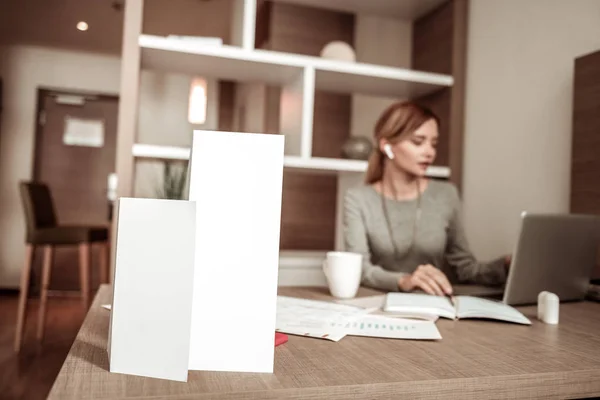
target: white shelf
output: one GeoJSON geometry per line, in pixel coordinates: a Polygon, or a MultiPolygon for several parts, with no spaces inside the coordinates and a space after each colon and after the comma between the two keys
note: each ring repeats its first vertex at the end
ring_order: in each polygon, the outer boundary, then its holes
{"type": "Polygon", "coordinates": [[[348,0],[277,0],[278,2],[293,3],[308,6],[348,12],[358,14],[370,14],[396,18],[413,21],[426,14],[448,0],[348,0]]]}
{"type": "Polygon", "coordinates": [[[435,74],[405,69],[389,67],[360,63],[338,62],[327,60],[320,60],[315,67],[316,75],[316,88],[328,91],[342,93],[357,93],[396,98],[413,98],[429,94],[445,87],[453,86],[453,78],[447,75],[435,74]]]}
{"type": "MultiPolygon", "coordinates": [[[[356,160],[312,157],[306,158],[287,156],[284,160],[284,164],[286,168],[315,172],[353,172],[362,173],[366,171],[368,165],[367,161],[356,160]]],[[[426,175],[433,178],[450,178],[450,168],[441,166],[432,166],[428,168],[426,175]]]]}
{"type": "Polygon", "coordinates": [[[292,54],[263,50],[247,50],[231,46],[201,46],[188,41],[169,39],[157,36],[141,35],[139,41],[142,51],[142,68],[152,69],[191,74],[202,74],[211,77],[244,82],[262,82],[279,85],[289,83],[299,76],[304,68],[310,67],[315,69],[316,89],[345,93],[359,93],[401,98],[411,98],[433,92],[441,88],[452,86],[454,80],[451,76],[369,64],[345,62],[292,54]]]}
{"type": "Polygon", "coordinates": [[[134,144],[132,148],[132,153],[134,157],[139,158],[161,159],[168,160],[189,160],[190,156],[190,148],[170,146],[166,146],[145,144],[134,144]]]}
{"type": "MultiPolygon", "coordinates": [[[[308,172],[325,173],[351,172],[362,173],[366,171],[367,167],[367,161],[342,159],[312,157],[307,158],[292,156],[284,156],[284,167],[286,168],[308,172]]],[[[133,156],[137,158],[162,159],[179,160],[188,160],[190,155],[190,148],[182,147],[166,146],[143,144],[134,144],[132,150],[133,156]]],[[[447,167],[435,166],[430,166],[427,172],[427,176],[438,178],[450,178],[450,169],[447,167]]]]}
{"type": "Polygon", "coordinates": [[[450,178],[451,174],[451,171],[449,167],[439,166],[430,166],[425,174],[429,177],[434,178],[441,178],[446,179],[450,178]]]}
{"type": "MultiPolygon", "coordinates": [[[[366,171],[366,161],[322,158],[305,158],[294,156],[284,156],[284,165],[286,168],[297,169],[316,172],[337,172],[341,171],[350,172],[362,172],[366,171]]],[[[190,154],[190,148],[183,147],[167,146],[144,144],[134,144],[132,150],[133,157],[140,158],[174,160],[189,160],[190,154]]]]}
{"type": "Polygon", "coordinates": [[[306,158],[291,156],[286,156],[284,159],[284,164],[287,168],[313,172],[362,172],[366,171],[367,161],[326,158],[318,158],[316,157],[306,158]]]}
{"type": "Polygon", "coordinates": [[[274,54],[261,54],[256,51],[250,51],[234,46],[203,46],[182,40],[175,40],[157,36],[142,35],[138,38],[141,49],[141,60],[142,68],[173,72],[186,73],[192,75],[202,74],[211,77],[244,82],[263,82],[277,85],[289,82],[302,73],[303,64],[294,59],[274,54]]]}

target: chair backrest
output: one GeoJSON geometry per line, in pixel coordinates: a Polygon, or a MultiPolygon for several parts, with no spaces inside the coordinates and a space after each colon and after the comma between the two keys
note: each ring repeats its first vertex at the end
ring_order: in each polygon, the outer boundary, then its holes
{"type": "Polygon", "coordinates": [[[38,229],[53,227],[57,225],[57,220],[53,202],[49,188],[46,184],[38,182],[25,182],[23,181],[19,183],[20,192],[26,219],[28,237],[38,229]]]}

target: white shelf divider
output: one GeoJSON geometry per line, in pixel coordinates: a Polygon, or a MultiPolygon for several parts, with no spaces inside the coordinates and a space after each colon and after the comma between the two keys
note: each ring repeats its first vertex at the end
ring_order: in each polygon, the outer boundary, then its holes
{"type": "Polygon", "coordinates": [[[234,0],[232,4],[233,10],[233,20],[231,26],[231,40],[234,45],[240,47],[245,51],[254,50],[255,40],[256,8],[256,0],[234,0]]]}
{"type": "Polygon", "coordinates": [[[302,120],[301,143],[301,157],[308,158],[312,156],[313,128],[314,106],[315,84],[315,71],[313,67],[306,67],[303,72],[303,86],[302,109],[302,120]]]}
{"type": "Polygon", "coordinates": [[[294,81],[289,84],[283,86],[280,98],[280,132],[285,135],[285,154],[297,156],[304,158],[310,157],[312,149],[312,135],[313,119],[314,97],[314,69],[306,66],[294,81]]]}

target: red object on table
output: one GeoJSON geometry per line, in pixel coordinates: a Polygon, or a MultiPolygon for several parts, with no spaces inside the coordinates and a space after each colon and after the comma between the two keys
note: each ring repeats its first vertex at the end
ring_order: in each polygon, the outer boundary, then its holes
{"type": "Polygon", "coordinates": [[[288,341],[288,336],[282,333],[276,332],[275,333],[275,346],[277,346],[282,344],[288,341]]]}

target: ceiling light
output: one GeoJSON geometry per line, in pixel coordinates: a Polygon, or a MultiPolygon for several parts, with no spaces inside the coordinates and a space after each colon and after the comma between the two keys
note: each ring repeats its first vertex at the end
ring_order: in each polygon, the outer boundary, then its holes
{"type": "Polygon", "coordinates": [[[88,25],[85,21],[81,21],[77,23],[77,29],[81,31],[87,31],[88,29],[88,25]]]}

